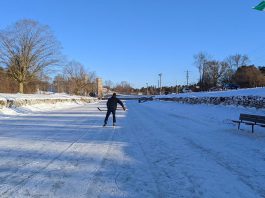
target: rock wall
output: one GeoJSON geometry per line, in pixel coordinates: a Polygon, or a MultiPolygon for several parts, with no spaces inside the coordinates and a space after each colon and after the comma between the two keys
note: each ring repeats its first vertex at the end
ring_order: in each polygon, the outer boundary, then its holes
{"type": "Polygon", "coordinates": [[[166,98],[161,98],[158,100],[169,101],[173,101],[181,103],[196,104],[203,104],[222,105],[230,105],[248,107],[253,107],[258,109],[261,108],[265,108],[265,97],[255,96],[233,96],[231,97],[190,97],[192,98],[186,97],[166,98]]]}

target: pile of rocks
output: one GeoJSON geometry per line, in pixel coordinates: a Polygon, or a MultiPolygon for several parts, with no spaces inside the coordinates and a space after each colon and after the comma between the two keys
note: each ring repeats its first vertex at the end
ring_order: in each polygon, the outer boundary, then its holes
{"type": "Polygon", "coordinates": [[[223,105],[231,105],[247,107],[261,108],[265,108],[265,97],[255,96],[232,96],[230,97],[185,97],[165,98],[161,98],[158,100],[169,101],[173,101],[181,103],[196,104],[204,104],[223,105]]]}

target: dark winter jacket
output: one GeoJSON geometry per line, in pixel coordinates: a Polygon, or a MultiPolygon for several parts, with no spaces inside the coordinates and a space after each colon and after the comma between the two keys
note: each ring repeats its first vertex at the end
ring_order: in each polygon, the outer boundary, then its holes
{"type": "Polygon", "coordinates": [[[112,97],[108,99],[107,103],[107,107],[109,111],[110,109],[112,111],[117,109],[117,104],[120,104],[124,110],[124,106],[122,102],[122,101],[114,96],[112,96],[112,97]]]}

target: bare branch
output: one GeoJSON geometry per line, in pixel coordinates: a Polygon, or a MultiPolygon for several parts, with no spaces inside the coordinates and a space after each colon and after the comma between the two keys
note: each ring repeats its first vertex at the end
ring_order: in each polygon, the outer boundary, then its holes
{"type": "Polygon", "coordinates": [[[1,31],[0,32],[0,63],[4,66],[10,71],[10,75],[18,82],[24,84],[32,79],[45,69],[59,64],[61,59],[60,49],[61,49],[60,45],[56,39],[48,26],[39,24],[37,21],[29,20],[22,20],[9,27],[1,31]]]}

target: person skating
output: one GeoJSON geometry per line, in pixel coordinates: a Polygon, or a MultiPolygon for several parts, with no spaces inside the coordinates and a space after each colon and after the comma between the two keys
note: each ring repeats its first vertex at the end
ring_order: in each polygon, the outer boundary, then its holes
{"type": "Polygon", "coordinates": [[[116,122],[116,114],[117,104],[120,104],[125,112],[126,108],[125,109],[124,105],[121,100],[116,97],[116,93],[113,93],[112,97],[109,98],[107,102],[107,111],[103,126],[106,126],[108,121],[108,119],[111,113],[112,113],[113,117],[113,126],[115,126],[116,122]]]}

